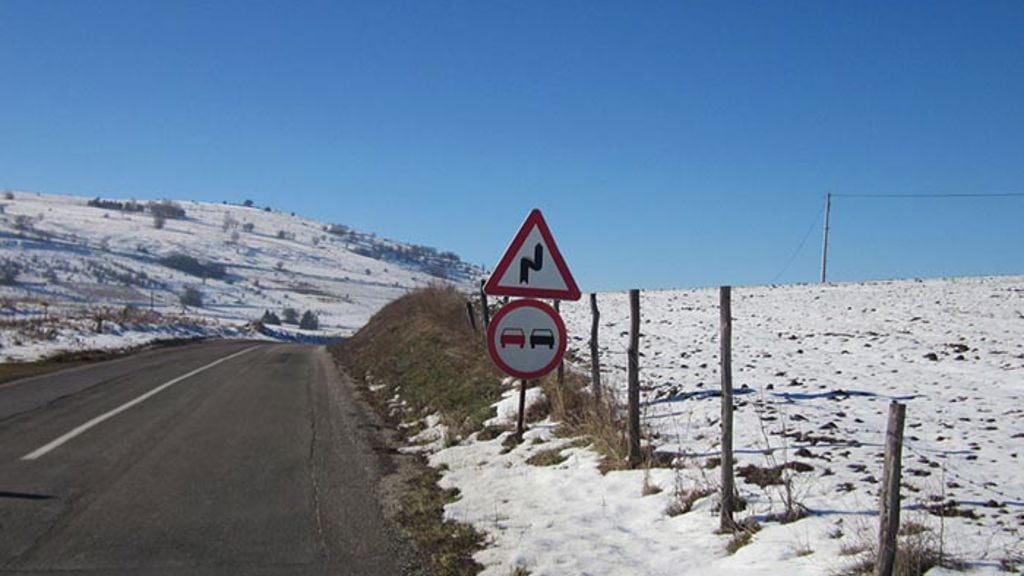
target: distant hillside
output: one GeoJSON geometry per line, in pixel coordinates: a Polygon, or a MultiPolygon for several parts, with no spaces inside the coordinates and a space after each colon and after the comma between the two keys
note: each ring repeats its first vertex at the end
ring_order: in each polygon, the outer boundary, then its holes
{"type": "Polygon", "coordinates": [[[97,310],[151,310],[161,315],[184,314],[215,323],[243,323],[261,318],[266,310],[281,319],[310,310],[322,330],[344,335],[353,332],[385,304],[413,288],[439,282],[468,285],[483,274],[481,269],[461,261],[455,253],[379,238],[338,223],[318,222],[268,208],[183,201],[152,202],[8,192],[0,196],[0,295],[5,322],[38,315],[83,315],[97,310]]]}

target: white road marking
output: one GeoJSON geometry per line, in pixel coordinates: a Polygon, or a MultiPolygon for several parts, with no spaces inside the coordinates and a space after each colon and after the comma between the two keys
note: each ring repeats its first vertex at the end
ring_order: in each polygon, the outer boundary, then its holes
{"type": "Polygon", "coordinates": [[[109,419],[137,405],[164,390],[178,383],[227,361],[248,353],[259,346],[254,346],[225,357],[164,383],[149,391],[81,425],[21,458],[23,460],[34,460],[46,454],[88,430],[109,419]]]}

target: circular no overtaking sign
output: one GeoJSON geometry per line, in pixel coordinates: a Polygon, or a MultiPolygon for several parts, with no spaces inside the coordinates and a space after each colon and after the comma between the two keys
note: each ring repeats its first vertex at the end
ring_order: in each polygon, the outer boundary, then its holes
{"type": "Polygon", "coordinates": [[[503,307],[495,316],[489,326],[487,336],[488,347],[491,358],[500,369],[511,376],[525,379],[538,378],[552,371],[562,360],[566,347],[566,331],[563,321],[555,310],[543,302],[532,300],[517,300],[503,307]]]}

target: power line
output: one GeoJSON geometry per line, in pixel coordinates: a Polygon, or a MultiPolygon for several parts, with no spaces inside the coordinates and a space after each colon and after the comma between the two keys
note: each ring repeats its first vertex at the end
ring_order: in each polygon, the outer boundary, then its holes
{"type": "MultiPolygon", "coordinates": [[[[834,194],[828,193],[828,206],[830,206],[832,197],[845,198],[884,199],[965,199],[988,198],[1024,198],[1024,192],[1007,192],[995,193],[922,193],[912,194],[888,193],[834,194]]],[[[822,271],[821,280],[824,284],[826,278],[828,235],[828,209],[826,209],[826,219],[823,243],[822,271]]]]}
{"type": "Polygon", "coordinates": [[[978,194],[960,193],[951,193],[947,194],[832,194],[833,197],[848,198],[878,198],[882,199],[889,198],[980,198],[1015,197],[1024,197],[1024,193],[982,193],[978,194]]]}
{"type": "Polygon", "coordinates": [[[817,213],[811,222],[798,246],[789,259],[783,268],[773,279],[771,283],[775,284],[783,274],[785,274],[801,252],[807,241],[811,233],[821,217],[823,208],[817,212],[817,213]]]}

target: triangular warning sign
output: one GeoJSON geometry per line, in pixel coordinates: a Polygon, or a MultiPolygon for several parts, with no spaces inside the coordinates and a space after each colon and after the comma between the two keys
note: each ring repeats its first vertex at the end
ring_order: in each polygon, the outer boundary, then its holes
{"type": "Polygon", "coordinates": [[[492,295],[558,299],[563,300],[579,300],[581,294],[568,268],[540,211],[534,208],[527,218],[483,288],[486,293],[492,295]]]}

